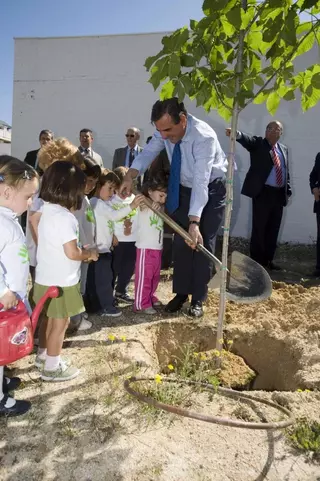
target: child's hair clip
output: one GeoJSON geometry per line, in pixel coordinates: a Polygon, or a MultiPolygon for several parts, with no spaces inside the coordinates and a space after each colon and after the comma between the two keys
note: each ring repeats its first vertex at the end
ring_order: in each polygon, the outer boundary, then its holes
{"type": "Polygon", "coordinates": [[[25,170],[23,175],[22,178],[22,179],[31,180],[31,177],[29,173],[25,170]]]}
{"type": "Polygon", "coordinates": [[[5,179],[3,175],[0,175],[0,182],[4,182],[5,179]]]}

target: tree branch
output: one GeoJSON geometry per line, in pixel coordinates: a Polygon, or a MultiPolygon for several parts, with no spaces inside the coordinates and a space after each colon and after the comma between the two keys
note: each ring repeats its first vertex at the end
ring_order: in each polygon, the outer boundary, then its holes
{"type": "MultiPolygon", "coordinates": [[[[242,110],[247,107],[250,103],[252,103],[257,96],[266,88],[275,77],[277,75],[283,71],[286,65],[292,58],[295,53],[298,49],[301,44],[313,30],[313,28],[307,32],[300,40],[296,46],[284,59],[281,66],[278,68],[258,91],[254,96],[253,98],[249,99],[249,100],[244,106],[241,110],[242,110]]],[[[320,20],[318,20],[318,22],[320,26],[320,20]]]]}

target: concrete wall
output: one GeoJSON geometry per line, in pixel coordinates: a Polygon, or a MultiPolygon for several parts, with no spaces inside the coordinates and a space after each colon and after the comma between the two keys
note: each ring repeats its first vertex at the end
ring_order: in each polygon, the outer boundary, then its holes
{"type": "MultiPolygon", "coordinates": [[[[114,149],[125,144],[124,134],[128,126],[133,125],[142,129],[142,143],[154,131],[149,121],[151,106],[158,97],[151,85],[147,83],[148,75],[143,66],[146,57],[160,51],[162,34],[123,35],[92,37],[15,39],[14,99],[13,104],[13,137],[12,154],[23,158],[27,150],[36,149],[39,130],[46,128],[52,129],[59,136],[63,135],[78,144],[78,131],[84,127],[93,128],[95,135],[94,149],[102,155],[105,165],[110,168],[114,149]]],[[[293,188],[293,197],[285,212],[281,236],[282,241],[311,243],[316,235],[315,219],[312,213],[312,198],[308,185],[308,177],[319,149],[319,107],[303,114],[298,102],[287,103],[283,102],[276,116],[284,125],[283,142],[290,147],[291,173],[293,188]]],[[[238,167],[235,180],[235,199],[232,235],[249,237],[251,216],[250,200],[240,194],[240,188],[249,164],[249,154],[239,145],[236,158],[238,167]]],[[[266,125],[271,119],[264,106],[251,105],[240,116],[240,130],[263,136],[266,125]]],[[[208,116],[202,110],[187,102],[188,111],[207,121],[217,132],[223,148],[228,152],[228,143],[224,133],[225,123],[221,118],[213,113],[208,116]]],[[[318,51],[313,51],[304,58],[305,65],[319,61],[318,51]]]]}
{"type": "Polygon", "coordinates": [[[4,143],[0,142],[0,155],[11,155],[11,143],[4,143]]]}

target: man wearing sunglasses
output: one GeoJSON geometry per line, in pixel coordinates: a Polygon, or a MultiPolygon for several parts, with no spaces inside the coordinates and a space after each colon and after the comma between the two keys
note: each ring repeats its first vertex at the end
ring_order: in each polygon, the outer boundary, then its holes
{"type": "MultiPolygon", "coordinates": [[[[238,131],[236,140],[250,153],[250,167],[245,178],[241,194],[252,198],[252,231],[250,245],[250,254],[251,258],[270,270],[278,270],[282,269],[273,262],[283,213],[283,207],[287,205],[291,192],[288,162],[288,147],[279,142],[283,131],[283,127],[280,121],[272,121],[266,126],[265,137],[254,136],[238,131]]],[[[226,135],[230,137],[231,129],[226,128],[226,135]]]]}
{"type": "Polygon", "coordinates": [[[118,167],[122,166],[130,168],[136,156],[143,150],[138,144],[140,137],[140,131],[137,127],[132,127],[127,130],[125,135],[127,142],[127,146],[116,149],[114,153],[112,168],[113,170],[118,167]]]}

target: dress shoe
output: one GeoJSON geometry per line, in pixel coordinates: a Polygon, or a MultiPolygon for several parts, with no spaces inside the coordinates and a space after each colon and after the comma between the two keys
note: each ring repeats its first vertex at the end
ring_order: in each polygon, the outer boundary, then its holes
{"type": "Polygon", "coordinates": [[[173,313],[177,312],[181,310],[185,302],[187,301],[188,297],[187,295],[177,294],[176,295],[166,306],[165,309],[166,312],[173,313]]]}
{"type": "Polygon", "coordinates": [[[11,407],[5,407],[5,405],[8,399],[8,395],[4,393],[4,396],[0,402],[0,417],[10,417],[22,415],[29,411],[31,407],[31,403],[28,401],[20,400],[16,400],[15,404],[11,407]]]}
{"type": "Polygon", "coordinates": [[[4,377],[3,384],[3,393],[5,394],[9,392],[13,391],[17,389],[21,383],[21,379],[17,377],[14,377],[10,378],[4,377]]]}
{"type": "Polygon", "coordinates": [[[203,311],[202,302],[200,301],[192,301],[190,308],[188,310],[188,314],[189,316],[198,318],[202,317],[204,313],[203,311]]]}
{"type": "Polygon", "coordinates": [[[272,261],[268,263],[268,269],[276,271],[281,271],[282,269],[279,265],[275,264],[272,261]]]}

